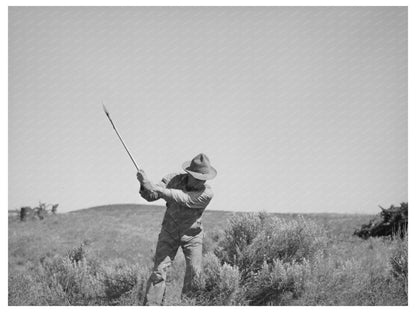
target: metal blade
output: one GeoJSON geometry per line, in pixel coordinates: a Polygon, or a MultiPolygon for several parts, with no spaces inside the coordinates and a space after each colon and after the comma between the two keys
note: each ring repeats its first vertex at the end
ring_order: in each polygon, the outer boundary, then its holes
{"type": "Polygon", "coordinates": [[[107,116],[109,116],[109,113],[104,104],[102,100],[102,103],[103,109],[107,116]]]}

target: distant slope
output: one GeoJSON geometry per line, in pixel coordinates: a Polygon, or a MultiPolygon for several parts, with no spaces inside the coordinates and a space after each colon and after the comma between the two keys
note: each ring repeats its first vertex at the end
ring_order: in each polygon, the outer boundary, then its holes
{"type": "MultiPolygon", "coordinates": [[[[108,215],[113,215],[133,213],[134,214],[140,213],[141,220],[144,220],[161,224],[166,207],[165,206],[153,205],[125,204],[112,204],[110,205],[105,205],[92,207],[69,212],[72,214],[85,214],[98,213],[108,215]],[[149,215],[152,220],[149,220],[149,215]]],[[[203,219],[204,230],[209,230],[215,228],[220,228],[224,227],[227,221],[234,213],[230,211],[210,210],[208,209],[204,212],[203,219]]]]}
{"type": "Polygon", "coordinates": [[[86,208],[72,211],[68,212],[71,213],[82,213],[90,211],[98,211],[102,212],[107,211],[107,212],[112,211],[118,209],[141,209],[146,210],[159,209],[163,209],[166,207],[162,205],[149,205],[143,204],[145,205],[137,204],[109,204],[107,205],[103,205],[86,208]]]}
{"type": "MultiPolygon", "coordinates": [[[[78,247],[83,242],[87,242],[89,251],[103,260],[112,260],[121,258],[131,262],[144,261],[150,263],[153,255],[164,214],[166,208],[161,206],[126,204],[100,206],[49,216],[41,221],[37,220],[33,221],[21,222],[17,216],[9,217],[9,269],[16,269],[23,268],[28,261],[37,262],[45,255],[64,254],[74,247],[78,247]]],[[[232,212],[214,211],[207,210],[204,216],[204,227],[207,232],[216,231],[225,225],[232,212]]]]}
{"type": "MultiPolygon", "coordinates": [[[[9,269],[23,269],[28,261],[37,262],[45,255],[64,254],[69,250],[78,246],[83,242],[87,242],[89,252],[104,260],[111,260],[122,259],[133,262],[151,263],[166,207],[161,206],[126,204],[115,204],[95,207],[49,216],[44,220],[20,222],[18,216],[9,217],[9,269]]],[[[358,215],[312,214],[301,216],[313,220],[322,227],[342,239],[350,239],[355,228],[368,221],[369,216],[358,215]]],[[[203,225],[207,236],[224,228],[233,213],[225,211],[212,211],[208,209],[204,214],[203,225]]],[[[291,219],[298,216],[298,214],[272,214],[285,219],[291,219]]]]}

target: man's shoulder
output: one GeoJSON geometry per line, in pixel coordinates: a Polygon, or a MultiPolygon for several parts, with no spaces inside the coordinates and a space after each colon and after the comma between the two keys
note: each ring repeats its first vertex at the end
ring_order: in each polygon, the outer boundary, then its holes
{"type": "Polygon", "coordinates": [[[204,193],[207,197],[211,198],[215,195],[214,194],[212,187],[208,184],[204,184],[205,188],[204,193]]]}
{"type": "Polygon", "coordinates": [[[166,184],[168,184],[170,182],[179,182],[183,180],[185,178],[186,174],[178,172],[174,172],[176,173],[171,173],[162,178],[162,182],[166,184]]]}
{"type": "Polygon", "coordinates": [[[186,173],[178,172],[173,172],[168,174],[167,173],[166,177],[173,177],[186,176],[186,173]]]}

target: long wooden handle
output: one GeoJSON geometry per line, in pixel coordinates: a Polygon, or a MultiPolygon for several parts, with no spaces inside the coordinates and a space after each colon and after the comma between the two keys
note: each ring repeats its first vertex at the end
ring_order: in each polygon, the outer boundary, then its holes
{"type": "Polygon", "coordinates": [[[128,149],[119,133],[114,124],[112,120],[108,111],[104,105],[103,103],[103,107],[104,111],[112,125],[117,135],[124,147],[129,156],[137,170],[138,172],[139,170],[139,168],[136,162],[131,154],[128,149]]]}

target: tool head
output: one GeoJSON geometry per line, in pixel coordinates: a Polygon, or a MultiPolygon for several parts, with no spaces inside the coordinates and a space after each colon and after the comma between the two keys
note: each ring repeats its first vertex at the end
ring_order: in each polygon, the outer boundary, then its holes
{"type": "Polygon", "coordinates": [[[103,109],[106,115],[109,117],[109,113],[104,104],[101,105],[103,105],[103,109]]]}

